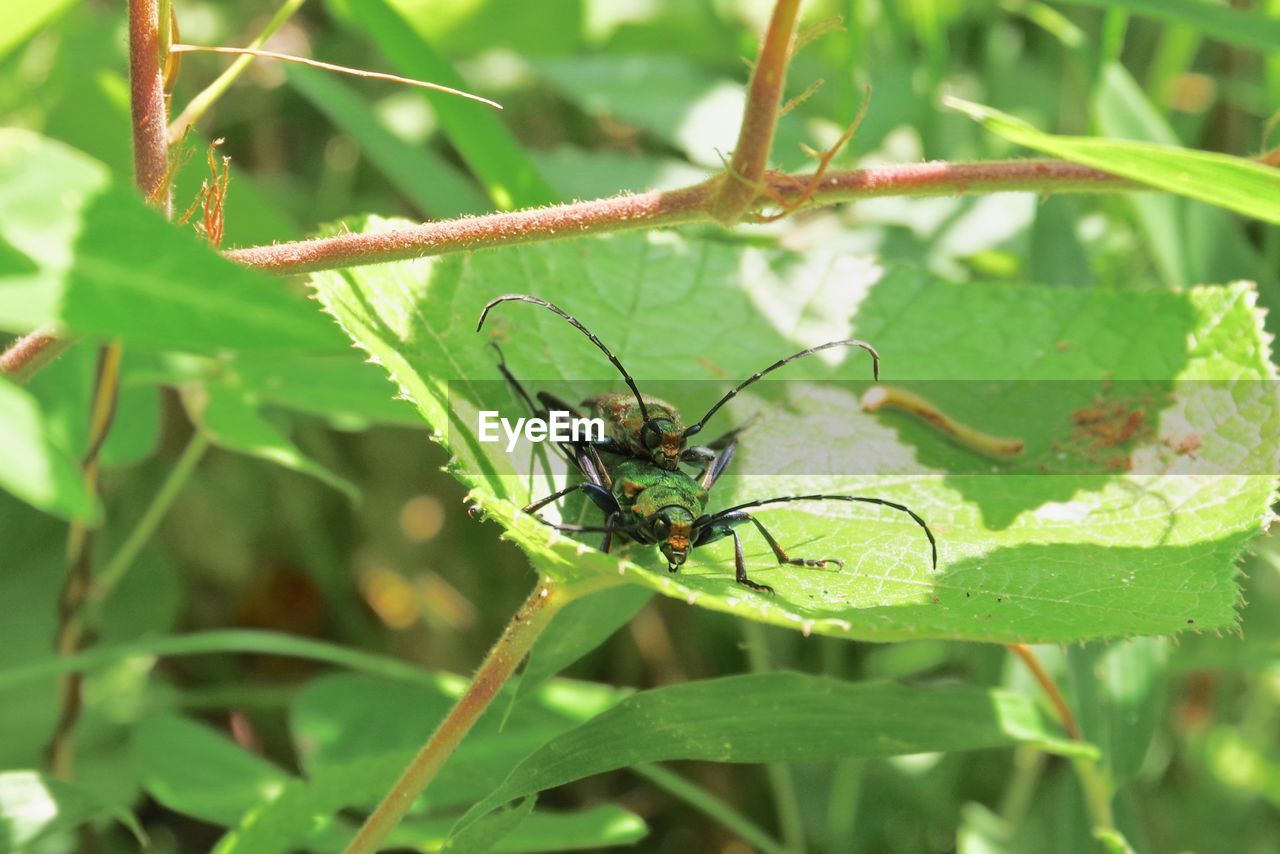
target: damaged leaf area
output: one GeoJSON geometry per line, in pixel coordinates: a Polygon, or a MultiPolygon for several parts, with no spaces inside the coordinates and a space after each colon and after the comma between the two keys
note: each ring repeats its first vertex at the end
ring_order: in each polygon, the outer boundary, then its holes
{"type": "MultiPolygon", "coordinates": [[[[874,641],[944,638],[997,642],[1058,642],[1234,627],[1237,561],[1270,519],[1280,435],[1269,349],[1251,287],[1243,283],[1168,291],[1133,292],[951,283],[914,268],[886,269],[868,258],[729,245],[655,234],[580,240],[314,274],[315,294],[357,345],[382,367],[453,455],[452,471],[472,489],[472,498],[553,580],[606,576],[697,605],[803,631],[874,641]],[[476,439],[476,412],[527,413],[498,375],[494,341],[530,391],[549,391],[571,402],[619,378],[598,351],[558,317],[529,305],[505,306],[478,335],[475,321],[488,299],[511,292],[532,293],[576,315],[610,345],[644,388],[667,383],[685,414],[703,412],[720,391],[779,357],[823,341],[855,335],[874,344],[882,358],[882,381],[928,388],[945,411],[980,430],[1025,441],[1025,452],[1004,464],[982,459],[905,412],[863,410],[858,397],[870,375],[865,353],[837,351],[788,367],[787,382],[753,387],[722,412],[711,436],[754,417],[729,474],[713,489],[707,511],[772,496],[841,492],[903,502],[926,519],[937,535],[939,562],[934,570],[922,532],[906,515],[864,504],[800,503],[761,509],[758,515],[793,556],[843,559],[844,569],[780,566],[750,526],[742,529],[748,571],[776,594],[753,592],[734,582],[732,542],[725,540],[695,550],[679,574],[671,574],[655,548],[632,544],[604,555],[594,534],[579,543],[518,510],[562,482],[530,472],[534,462],[476,439]],[[816,469],[811,460],[832,455],[871,462],[857,475],[816,469]],[[1212,380],[1213,408],[1185,399],[1182,389],[1212,380]],[[992,398],[970,393],[983,382],[1020,384],[992,398]]],[[[570,503],[567,520],[602,525],[599,512],[570,503]]],[[[397,224],[373,219],[367,231],[397,224]]]]}

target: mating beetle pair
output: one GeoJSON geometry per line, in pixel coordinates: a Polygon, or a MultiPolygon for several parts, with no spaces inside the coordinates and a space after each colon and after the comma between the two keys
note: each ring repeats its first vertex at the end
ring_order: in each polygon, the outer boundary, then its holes
{"type": "MultiPolygon", "coordinates": [[[[832,347],[857,346],[872,354],[874,377],[879,378],[879,356],[871,345],[855,339],[842,339],[807,349],[780,360],[748,378],[719,399],[701,419],[685,428],[677,409],[665,401],[643,394],[617,357],[581,322],[550,302],[532,296],[512,294],[489,301],[479,317],[478,332],[494,306],[511,301],[529,302],[552,311],[585,335],[619,371],[631,393],[598,395],[581,404],[606,423],[604,441],[563,443],[559,448],[585,478],[523,508],[531,514],[577,490],[586,494],[606,515],[604,526],[561,525],[536,517],[558,531],[603,533],[602,551],[608,552],[615,536],[659,547],[673,573],[684,564],[691,550],[730,536],[734,540],[736,581],[752,589],[772,593],[772,587],[749,580],[737,526],[751,522],[767,542],[779,564],[818,567],[834,564],[843,568],[843,561],[833,558],[815,560],[790,557],[763,524],[746,510],[768,505],[808,500],[858,502],[888,507],[906,513],[923,529],[931,547],[932,566],[937,567],[936,539],[924,520],[906,506],[878,498],[833,494],[788,496],[752,501],[709,514],[704,512],[710,492],[735,454],[738,430],[733,430],[708,445],[687,447],[687,440],[700,432],[711,417],[742,390],[792,361],[832,347]],[[681,462],[700,466],[696,479],[679,468],[681,462]],[[606,464],[600,453],[608,454],[611,462],[606,464]]],[[[536,416],[553,409],[576,413],[573,407],[553,395],[540,391],[537,404],[507,367],[499,349],[499,371],[536,416]]]]}

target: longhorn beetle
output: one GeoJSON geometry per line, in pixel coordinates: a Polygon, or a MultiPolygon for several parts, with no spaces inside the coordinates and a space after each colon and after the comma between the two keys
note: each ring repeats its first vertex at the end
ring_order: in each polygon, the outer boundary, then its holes
{"type": "MultiPolygon", "coordinates": [[[[926,522],[905,505],[877,498],[837,494],[809,494],[751,501],[709,514],[705,510],[710,491],[728,466],[737,447],[737,436],[729,435],[696,480],[680,469],[666,470],[641,459],[625,457],[605,467],[594,442],[563,443],[560,448],[585,478],[523,508],[548,526],[568,533],[603,533],[601,550],[608,553],[615,536],[648,545],[657,545],[674,574],[684,564],[691,550],[727,537],[734,539],[735,581],[751,589],[772,594],[774,588],[751,580],[747,574],[741,542],[736,527],[751,522],[771,549],[779,565],[821,567],[832,563],[843,569],[844,561],[833,558],[815,560],[791,557],[749,509],[800,501],[843,501],[881,505],[907,514],[922,528],[930,545],[932,567],[937,570],[937,543],[926,522]],[[576,491],[582,492],[605,513],[605,526],[558,525],[538,515],[538,510],[576,491]]],[[[536,404],[503,362],[499,349],[499,370],[519,395],[537,413],[536,404]]]]}
{"type": "MultiPolygon", "coordinates": [[[[704,473],[719,450],[723,449],[739,430],[732,431],[709,445],[686,447],[687,440],[700,432],[715,413],[743,390],[770,373],[796,360],[833,347],[854,346],[867,350],[873,360],[873,378],[879,379],[879,355],[871,345],[858,339],[842,339],[811,347],[779,360],[748,378],[724,395],[694,424],[685,428],[678,410],[670,404],[653,396],[642,394],[631,376],[614,353],[592,332],[578,320],[552,303],[530,295],[509,294],[492,299],[484,308],[477,323],[477,333],[481,330],[490,311],[499,304],[511,301],[528,302],[545,308],[558,315],[583,334],[603,353],[622,376],[631,393],[612,393],[593,396],[581,402],[593,416],[603,419],[606,430],[605,442],[595,444],[599,450],[648,461],[668,471],[676,470],[680,462],[700,464],[704,473]]],[[[570,409],[560,399],[545,393],[539,393],[538,398],[548,409],[570,409]]],[[[533,406],[528,394],[515,383],[522,397],[533,406]]]]}

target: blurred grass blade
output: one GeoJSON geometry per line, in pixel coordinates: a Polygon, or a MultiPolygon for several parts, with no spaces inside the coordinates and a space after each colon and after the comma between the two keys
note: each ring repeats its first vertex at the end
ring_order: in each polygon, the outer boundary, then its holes
{"type": "Polygon", "coordinates": [[[375,167],[387,177],[399,192],[408,197],[423,215],[435,218],[448,218],[485,212],[490,209],[489,203],[473,184],[450,164],[425,146],[413,146],[405,143],[386,127],[381,118],[363,99],[334,77],[305,67],[288,66],[285,73],[291,85],[337,127],[353,139],[375,167]]]}
{"type": "Polygon", "coordinates": [[[952,685],[910,687],[886,683],[851,683],[796,673],[775,672],[714,679],[659,688],[637,694],[549,743],[519,764],[500,788],[460,819],[459,831],[488,812],[518,798],[618,768],[675,759],[742,763],[827,761],[838,758],[877,757],[1034,744],[1050,752],[1079,756],[1097,755],[1093,746],[1064,738],[1048,728],[1028,699],[1007,692],[952,685]]]}
{"type": "MultiPolygon", "coordinates": [[[[488,107],[447,97],[427,96],[438,117],[442,129],[500,210],[549,204],[560,201],[510,132],[488,107]]],[[[450,64],[435,50],[424,33],[423,17],[435,14],[429,5],[408,3],[401,0],[331,0],[330,5],[345,19],[368,34],[383,52],[406,76],[433,81],[458,89],[468,88],[450,64]]]]}
{"type": "Polygon", "coordinates": [[[146,837],[133,815],[126,810],[106,804],[93,794],[77,784],[55,778],[34,770],[0,771],[0,846],[6,851],[61,850],[66,848],[57,846],[49,849],[30,847],[40,839],[56,833],[67,834],[83,823],[109,816],[128,828],[142,847],[146,848],[146,837]]]}
{"type": "Polygon", "coordinates": [[[1125,10],[1135,14],[1173,24],[1183,24],[1191,26],[1204,35],[1239,46],[1256,49],[1269,54],[1275,52],[1280,44],[1280,18],[1204,0],[1062,0],[1069,5],[1081,5],[1109,9],[1125,10]]]}
{"type": "MultiPolygon", "coordinates": [[[[1196,281],[1226,281],[1245,276],[1258,282],[1264,304],[1274,303],[1278,269],[1265,263],[1233,215],[1219,207],[1181,196],[1153,193],[1135,193],[1128,196],[1154,264],[1165,284],[1176,288],[1196,281]]],[[[1114,62],[1103,68],[1094,91],[1093,106],[1099,133],[1112,138],[1147,141],[1167,145],[1179,145],[1178,135],[1124,66],[1114,62]]]]}
{"type": "Polygon", "coordinates": [[[1121,785],[1139,772],[1159,725],[1167,691],[1169,642],[1166,638],[1134,638],[1125,643],[1106,645],[1095,643],[1067,648],[1067,657],[1073,703],[1084,737],[1101,748],[1105,764],[1113,781],[1121,785]]]}
{"type": "Polygon", "coordinates": [[[1017,144],[1131,179],[1153,187],[1215,204],[1268,222],[1280,224],[1280,170],[1246,159],[1218,153],[1147,143],[1083,137],[1064,137],[1042,133],[1026,122],[991,108],[950,97],[946,103],[981,123],[989,130],[1017,144]]]}
{"type": "Polygon", "coordinates": [[[24,684],[71,672],[90,672],[130,658],[145,656],[172,656],[257,653],[322,662],[392,679],[436,685],[441,681],[441,677],[395,659],[324,642],[305,639],[279,633],[251,630],[226,629],[182,635],[155,637],[107,646],[96,646],[70,656],[49,656],[0,669],[0,688],[24,684]]]}

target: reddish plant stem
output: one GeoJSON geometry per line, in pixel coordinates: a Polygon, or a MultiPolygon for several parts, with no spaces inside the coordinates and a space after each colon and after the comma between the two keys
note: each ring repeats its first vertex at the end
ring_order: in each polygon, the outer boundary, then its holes
{"type": "Polygon", "coordinates": [[[170,215],[167,110],[161,55],[157,0],[129,0],[130,88],[135,182],[143,196],[166,214],[170,215]]]}
{"type": "Polygon", "coordinates": [[[348,854],[372,854],[399,823],[513,673],[556,613],[573,597],[543,578],[519,610],[480,666],[467,690],[437,728],[384,799],[368,818],[346,850],[348,854]]]}
{"type": "MultiPolygon", "coordinates": [[[[708,210],[716,184],[709,182],[681,190],[617,196],[599,200],[430,223],[373,234],[344,234],[339,236],[227,251],[231,261],[277,273],[300,273],[592,234],[715,221],[708,210]]],[[[806,207],[885,196],[949,196],[972,192],[1106,192],[1136,188],[1131,182],[1087,167],[1060,161],[1029,160],[963,164],[924,163],[827,173],[806,207]]],[[[800,197],[811,177],[767,173],[764,178],[776,196],[785,199],[800,197]]],[[[750,200],[754,210],[774,201],[763,193],[750,200]]]]}
{"type": "Polygon", "coordinates": [[[1056,684],[1044,668],[1032,649],[1024,644],[1011,644],[1008,648],[1022,660],[1054,706],[1064,729],[1072,740],[1082,740],[1082,735],[1071,709],[1056,684]]]}
{"type": "Polygon", "coordinates": [[[70,339],[58,337],[51,327],[43,327],[17,339],[0,354],[0,373],[18,383],[24,383],[32,376],[64,352],[71,344],[70,339]]]}
{"type": "Polygon", "coordinates": [[[749,82],[745,110],[737,143],[728,167],[728,174],[720,178],[718,191],[709,211],[717,221],[726,224],[737,223],[750,208],[758,192],[757,187],[766,170],[775,132],[794,32],[801,0],[777,0],[749,82]]]}

